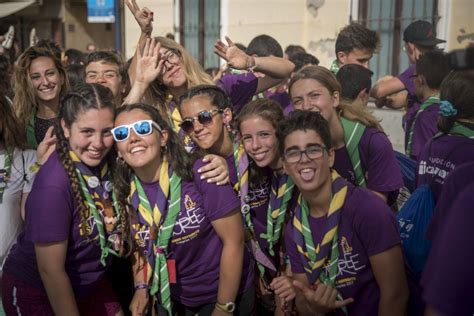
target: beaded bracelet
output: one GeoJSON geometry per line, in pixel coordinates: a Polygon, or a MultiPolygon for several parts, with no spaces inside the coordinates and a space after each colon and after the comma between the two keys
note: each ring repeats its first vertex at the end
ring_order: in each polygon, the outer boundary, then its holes
{"type": "Polygon", "coordinates": [[[147,289],[148,288],[148,284],[146,283],[136,283],[134,287],[135,291],[143,289],[147,289]]]}

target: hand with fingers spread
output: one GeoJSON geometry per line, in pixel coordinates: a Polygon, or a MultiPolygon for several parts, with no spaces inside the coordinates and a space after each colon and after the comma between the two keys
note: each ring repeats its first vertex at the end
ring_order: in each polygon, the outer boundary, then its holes
{"type": "Polygon", "coordinates": [[[341,308],[355,301],[351,298],[345,299],[341,301],[337,300],[338,291],[330,286],[319,283],[316,284],[316,289],[314,290],[309,287],[298,280],[294,280],[293,285],[300,291],[309,307],[311,311],[324,314],[336,309],[341,308]]]}
{"type": "Polygon", "coordinates": [[[161,44],[154,39],[147,38],[143,51],[137,47],[137,55],[136,76],[136,81],[148,85],[152,82],[162,73],[164,61],[160,59],[160,55],[159,51],[161,44]]]}
{"type": "Polygon", "coordinates": [[[52,127],[49,127],[42,142],[38,145],[37,150],[37,163],[40,165],[44,164],[48,159],[52,152],[55,150],[56,146],[56,137],[54,134],[54,126],[50,126],[52,127]]]}
{"type": "Polygon", "coordinates": [[[288,302],[294,299],[296,295],[296,292],[294,287],[292,283],[293,279],[287,276],[280,276],[275,278],[274,278],[270,284],[270,288],[274,291],[275,295],[278,295],[280,299],[283,303],[288,302]]]}
{"type": "Polygon", "coordinates": [[[230,38],[226,36],[227,45],[219,39],[214,46],[214,52],[226,61],[229,66],[236,69],[247,69],[255,67],[255,58],[250,56],[240,49],[232,42],[230,38]]]}
{"type": "Polygon", "coordinates": [[[140,27],[142,32],[144,33],[151,34],[153,29],[153,25],[152,25],[154,13],[149,9],[146,7],[140,8],[136,2],[136,0],[126,0],[126,4],[129,9],[134,16],[140,27]]]}
{"type": "Polygon", "coordinates": [[[207,182],[212,183],[216,183],[216,185],[223,185],[229,182],[229,173],[228,166],[226,161],[223,157],[213,154],[209,154],[203,157],[203,162],[207,162],[207,164],[200,168],[198,171],[201,175],[201,179],[207,179],[207,182]]]}

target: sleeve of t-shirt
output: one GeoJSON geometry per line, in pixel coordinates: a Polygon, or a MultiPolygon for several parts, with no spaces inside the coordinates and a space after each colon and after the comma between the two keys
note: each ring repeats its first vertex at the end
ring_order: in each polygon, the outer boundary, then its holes
{"type": "Polygon", "coordinates": [[[474,236],[472,232],[472,224],[474,220],[472,209],[474,202],[474,184],[463,189],[451,202],[450,207],[446,211],[446,217],[433,241],[432,248],[422,278],[422,284],[424,289],[423,296],[426,303],[444,315],[472,315],[474,308],[474,287],[474,275],[472,271],[472,264],[474,260],[474,236]]]}
{"type": "Polygon", "coordinates": [[[24,150],[23,153],[24,160],[25,166],[26,177],[27,181],[25,181],[25,185],[23,187],[23,193],[27,193],[31,191],[36,174],[36,172],[31,172],[30,168],[36,161],[36,152],[33,150],[24,150]]]}
{"type": "Polygon", "coordinates": [[[207,217],[212,221],[216,220],[225,216],[235,210],[240,208],[240,201],[230,184],[222,185],[219,186],[214,183],[209,183],[205,180],[201,180],[197,170],[204,165],[201,161],[197,161],[194,166],[194,181],[202,196],[204,206],[207,213],[207,217]]]}
{"type": "MultiPolygon", "coordinates": [[[[37,185],[34,185],[32,190],[29,194],[26,204],[26,214],[25,223],[26,239],[34,243],[40,243],[64,241],[68,239],[71,230],[73,211],[74,207],[71,194],[65,188],[55,184],[47,185],[41,183],[37,185]]],[[[37,176],[49,176],[43,173],[37,176]]]]}
{"type": "Polygon", "coordinates": [[[294,238],[293,231],[292,220],[290,219],[285,227],[285,235],[284,235],[286,251],[290,262],[291,270],[294,273],[305,273],[304,267],[301,261],[300,255],[298,252],[294,238]]]}
{"type": "Polygon", "coordinates": [[[401,244],[395,217],[393,213],[386,203],[372,192],[360,187],[355,187],[352,195],[357,196],[357,200],[352,199],[348,205],[353,213],[352,225],[369,257],[385,251],[395,246],[401,244]]]}
{"type": "Polygon", "coordinates": [[[377,131],[376,133],[366,128],[366,139],[360,142],[359,147],[361,151],[361,160],[364,159],[362,162],[366,170],[367,184],[368,189],[379,192],[385,192],[398,191],[403,185],[403,181],[393,148],[387,136],[383,132],[377,131]]]}
{"type": "Polygon", "coordinates": [[[410,65],[407,69],[397,76],[398,79],[402,82],[405,87],[405,88],[410,95],[414,95],[415,93],[415,88],[413,80],[409,77],[414,74],[416,67],[415,63],[414,65],[410,65]]]}
{"type": "Polygon", "coordinates": [[[216,84],[225,91],[228,95],[233,105],[233,111],[236,115],[244,105],[250,101],[255,94],[257,89],[258,82],[258,78],[251,72],[239,74],[228,74],[223,76],[216,84]]]}

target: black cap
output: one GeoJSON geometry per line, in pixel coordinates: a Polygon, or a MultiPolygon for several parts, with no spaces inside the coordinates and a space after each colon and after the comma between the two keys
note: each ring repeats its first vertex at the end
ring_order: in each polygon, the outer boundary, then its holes
{"type": "Polygon", "coordinates": [[[437,44],[447,42],[444,40],[442,40],[435,37],[435,32],[433,28],[432,24],[426,21],[419,20],[412,23],[404,30],[403,37],[403,41],[425,46],[436,46],[437,44]]]}

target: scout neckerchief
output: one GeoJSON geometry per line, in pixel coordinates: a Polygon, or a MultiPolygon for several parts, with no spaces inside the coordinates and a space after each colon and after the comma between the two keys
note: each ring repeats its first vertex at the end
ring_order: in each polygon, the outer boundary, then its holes
{"type": "Polygon", "coordinates": [[[9,178],[11,174],[11,169],[13,157],[12,158],[13,152],[14,151],[9,148],[5,148],[4,160],[4,164],[3,168],[0,169],[0,203],[4,202],[3,201],[3,195],[8,183],[9,178]]]}
{"type": "Polygon", "coordinates": [[[183,140],[186,148],[188,152],[192,152],[197,146],[195,144],[188,135],[185,134],[180,125],[182,122],[182,118],[175,101],[172,99],[172,95],[169,93],[166,100],[168,116],[170,125],[173,129],[183,140]]]}
{"type": "MultiPolygon", "coordinates": [[[[153,251],[148,256],[149,263],[153,269],[153,276],[150,294],[155,295],[159,289],[162,307],[163,306],[171,316],[171,297],[169,279],[169,275],[167,265],[167,248],[172,235],[174,226],[181,207],[181,178],[170,168],[166,159],[164,159],[160,168],[160,178],[158,188],[158,198],[154,205],[153,209],[139,181],[135,176],[132,180],[129,200],[132,205],[138,212],[141,223],[150,226],[150,238],[145,247],[152,247],[153,251]],[[162,215],[166,211],[166,207],[168,196],[170,196],[170,202],[167,208],[168,211],[164,220],[162,220],[162,215]]],[[[148,276],[146,281],[148,282],[148,276]]]]}
{"type": "Polygon", "coordinates": [[[38,146],[38,145],[35,134],[35,124],[36,114],[36,110],[33,110],[33,111],[29,119],[28,120],[26,131],[27,133],[27,142],[32,148],[36,149],[38,146]]]}
{"type": "MultiPolygon", "coordinates": [[[[120,221],[120,215],[118,208],[117,200],[110,180],[111,178],[107,163],[103,164],[100,169],[99,179],[78,157],[72,150],[68,152],[74,164],[75,170],[79,180],[85,203],[93,217],[94,221],[99,237],[99,243],[102,252],[100,261],[105,267],[107,255],[112,254],[118,256],[121,246],[121,237],[118,232],[120,221]],[[102,215],[97,209],[97,205],[101,206],[102,210],[102,215]],[[112,200],[113,204],[109,201],[112,200]]],[[[81,227],[83,234],[87,235],[88,227],[81,227]]],[[[89,235],[93,234],[93,228],[92,226],[89,235]]]]}
{"type": "Polygon", "coordinates": [[[362,167],[360,158],[359,145],[360,141],[365,130],[366,126],[359,122],[352,121],[345,118],[341,116],[340,119],[344,132],[344,140],[345,146],[348,152],[354,172],[356,181],[356,185],[366,187],[366,181],[362,167]]]}
{"type": "Polygon", "coordinates": [[[458,135],[466,137],[470,139],[474,139],[474,130],[473,130],[466,126],[457,122],[455,122],[453,126],[448,133],[450,135],[458,135]]]}
{"type": "Polygon", "coordinates": [[[233,188],[239,191],[241,203],[241,213],[243,218],[246,231],[246,235],[247,245],[256,259],[260,273],[264,273],[264,266],[276,272],[276,268],[269,258],[265,255],[256,239],[251,218],[250,207],[249,185],[248,181],[249,171],[249,162],[248,157],[241,142],[234,138],[233,141],[233,153],[235,165],[236,168],[238,181],[233,188]]]}
{"type": "Polygon", "coordinates": [[[426,99],[420,107],[416,113],[410,127],[408,135],[408,139],[406,149],[406,155],[410,157],[412,152],[412,148],[413,136],[416,122],[420,114],[430,106],[432,105],[440,102],[439,94],[436,94],[426,99]]]}
{"type": "Polygon", "coordinates": [[[331,73],[333,73],[334,75],[338,75],[337,74],[339,70],[338,60],[336,58],[331,64],[329,69],[331,73]]]}
{"type": "MultiPolygon", "coordinates": [[[[309,222],[309,208],[307,203],[304,199],[301,194],[298,198],[298,203],[293,220],[293,233],[297,248],[307,276],[310,284],[315,284],[318,280],[322,283],[335,288],[335,282],[338,272],[338,259],[339,255],[338,244],[338,227],[340,220],[341,210],[344,204],[348,188],[347,183],[336,171],[332,171],[331,175],[332,185],[332,196],[327,216],[325,231],[322,239],[315,247],[309,222]]],[[[342,300],[339,294],[337,299],[342,300]]]]}

